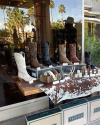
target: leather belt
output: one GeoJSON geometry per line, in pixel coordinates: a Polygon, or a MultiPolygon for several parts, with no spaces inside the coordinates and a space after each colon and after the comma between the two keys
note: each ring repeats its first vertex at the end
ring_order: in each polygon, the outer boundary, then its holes
{"type": "Polygon", "coordinates": [[[60,74],[55,70],[51,70],[55,75],[56,77],[57,75],[57,80],[60,80],[60,74]]]}
{"type": "Polygon", "coordinates": [[[56,69],[55,69],[59,74],[60,72],[60,76],[61,80],[63,79],[63,75],[61,71],[62,70],[56,69]]]}
{"type": "Polygon", "coordinates": [[[44,75],[48,75],[48,74],[53,77],[54,80],[57,80],[55,75],[50,71],[46,71],[44,74],[44,75]]]}

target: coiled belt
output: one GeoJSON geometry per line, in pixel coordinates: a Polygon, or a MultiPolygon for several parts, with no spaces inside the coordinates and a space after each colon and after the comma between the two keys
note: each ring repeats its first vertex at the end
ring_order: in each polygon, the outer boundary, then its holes
{"type": "Polygon", "coordinates": [[[48,74],[53,77],[54,80],[57,80],[56,76],[54,75],[52,71],[47,71],[43,74],[45,75],[49,75],[48,74]]]}
{"type": "Polygon", "coordinates": [[[63,75],[61,71],[62,70],[56,69],[55,69],[59,74],[60,72],[61,81],[63,79],[63,75]]]}

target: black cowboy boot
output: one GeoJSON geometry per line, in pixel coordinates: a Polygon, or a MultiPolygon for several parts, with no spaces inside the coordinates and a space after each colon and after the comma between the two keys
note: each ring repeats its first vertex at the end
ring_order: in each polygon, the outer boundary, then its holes
{"type": "Polygon", "coordinates": [[[91,65],[91,56],[90,52],[85,52],[85,61],[86,65],[91,65]]]}
{"type": "Polygon", "coordinates": [[[95,66],[93,65],[91,65],[91,53],[89,52],[85,52],[85,61],[87,68],[94,69],[95,69],[95,66]]]}
{"type": "Polygon", "coordinates": [[[46,66],[50,66],[50,65],[54,66],[58,65],[54,63],[50,60],[49,53],[49,42],[45,41],[41,41],[41,47],[42,59],[42,63],[46,66]]]}

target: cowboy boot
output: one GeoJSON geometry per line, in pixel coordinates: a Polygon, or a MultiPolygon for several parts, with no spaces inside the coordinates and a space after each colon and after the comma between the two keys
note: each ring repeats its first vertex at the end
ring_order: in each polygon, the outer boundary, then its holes
{"type": "Polygon", "coordinates": [[[69,44],[70,52],[70,61],[73,63],[77,63],[78,62],[79,63],[83,63],[77,58],[76,53],[76,44],[74,42],[73,44],[69,44]]]}
{"type": "Polygon", "coordinates": [[[18,71],[18,77],[30,83],[30,84],[32,83],[34,82],[32,81],[37,79],[32,77],[27,73],[26,67],[25,58],[25,53],[23,52],[19,53],[14,53],[14,57],[17,65],[18,71]]]}
{"type": "Polygon", "coordinates": [[[90,52],[85,52],[85,61],[87,69],[90,69],[91,71],[91,56],[90,52]]]}
{"type": "Polygon", "coordinates": [[[46,66],[50,66],[50,65],[54,66],[58,65],[54,63],[50,60],[49,53],[49,42],[45,41],[41,41],[41,47],[42,59],[42,63],[46,66]]]}
{"type": "Polygon", "coordinates": [[[61,46],[59,43],[59,60],[61,64],[64,63],[68,63],[70,65],[73,63],[69,61],[66,56],[66,44],[62,44],[61,46]]]}
{"type": "Polygon", "coordinates": [[[32,43],[30,41],[29,45],[29,49],[31,61],[31,66],[32,68],[36,68],[41,67],[39,68],[44,68],[44,66],[39,64],[38,60],[37,59],[37,43],[36,42],[32,43]]]}

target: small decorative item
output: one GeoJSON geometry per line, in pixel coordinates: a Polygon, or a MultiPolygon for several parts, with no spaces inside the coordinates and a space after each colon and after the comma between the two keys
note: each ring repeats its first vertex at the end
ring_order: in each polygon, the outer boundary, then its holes
{"type": "Polygon", "coordinates": [[[84,75],[84,77],[89,77],[89,75],[84,75]]]}
{"type": "Polygon", "coordinates": [[[72,76],[75,70],[75,65],[74,68],[73,66],[71,70],[70,68],[70,71],[69,76],[72,76]]]}
{"type": "Polygon", "coordinates": [[[80,70],[77,70],[77,74],[79,75],[80,74],[80,70]]]}
{"type": "Polygon", "coordinates": [[[87,70],[85,70],[85,75],[88,75],[87,70]]]}
{"type": "Polygon", "coordinates": [[[79,78],[77,77],[81,78],[82,76],[82,72],[81,74],[80,70],[77,70],[77,74],[75,74],[75,78],[79,78]]]}
{"type": "Polygon", "coordinates": [[[80,79],[82,77],[82,73],[80,73],[79,75],[80,79]]]}
{"type": "Polygon", "coordinates": [[[78,78],[78,74],[75,74],[75,78],[78,78]]]}
{"type": "Polygon", "coordinates": [[[90,70],[90,76],[92,74],[92,70],[90,70]]]}

